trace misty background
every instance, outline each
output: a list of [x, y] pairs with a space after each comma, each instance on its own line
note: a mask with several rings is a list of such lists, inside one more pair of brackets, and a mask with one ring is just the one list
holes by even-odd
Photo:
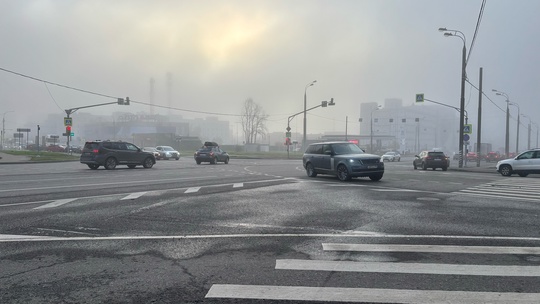
[[[150, 110], [148, 105], [133, 103], [129, 106], [112, 105], [81, 110], [73, 115], [75, 128], [78, 113], [106, 115], [116, 111], [143, 112], [192, 118], [216, 117], [230, 122], [231, 129], [239, 122], [244, 101], [249, 98], [261, 106], [268, 117], [267, 132], [285, 132], [288, 116], [303, 111], [305, 86], [314, 80], [318, 82], [307, 90], [307, 108], [333, 98], [337, 105], [308, 112], [308, 133], [345, 132], [347, 119], [349, 133], [358, 134], [361, 104], [375, 102], [382, 105], [387, 98], [402, 99], [405, 106], [415, 104], [415, 94], [424, 93], [426, 98], [459, 108], [460, 94], [462, 41], [456, 37], [444, 37], [438, 28], [456, 29], [466, 34], [468, 51], [478, 22], [482, 1], [395, 0], [231, 1], [136, 1], [28, 1], [0, 0], [0, 109], [8, 136], [17, 128], [35, 127], [53, 113], [62, 115], [64, 109], [116, 101], [102, 95], [121, 97], [158, 106]], [[467, 68], [467, 80], [479, 87], [479, 68], [483, 68], [483, 88], [487, 96], [483, 99], [482, 142], [492, 142], [495, 147], [504, 147], [506, 100], [490, 90], [495, 89], [505, 92], [528, 118], [521, 117], [520, 147], [526, 148], [528, 121], [540, 123], [539, 92], [535, 89], [540, 82], [540, 41], [538, 37], [540, 0], [487, 0]], [[465, 101], [470, 123], [477, 127], [478, 91], [467, 82], [465, 90]], [[514, 150], [518, 108], [511, 106], [510, 151]], [[302, 133], [302, 119], [300, 115], [291, 122], [292, 131]], [[98, 94], [92, 94], [44, 83], [40, 79]], [[437, 112], [442, 106], [426, 102], [421, 105]], [[459, 124], [459, 116], [455, 113], [455, 129]], [[533, 127], [533, 139], [538, 130]]]

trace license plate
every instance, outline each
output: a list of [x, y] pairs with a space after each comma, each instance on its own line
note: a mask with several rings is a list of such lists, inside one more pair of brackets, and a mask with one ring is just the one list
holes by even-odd
[[366, 168], [371, 169], [375, 169], [379, 167], [377, 166], [369, 166]]
[[441, 161], [441, 159], [435, 159], [435, 161]]

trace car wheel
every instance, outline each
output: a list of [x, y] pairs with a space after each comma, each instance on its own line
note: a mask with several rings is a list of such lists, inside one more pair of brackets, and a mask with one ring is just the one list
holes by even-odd
[[512, 174], [512, 170], [510, 166], [508, 165], [502, 165], [499, 170], [500, 170], [501, 175], [504, 176], [511, 176]]
[[196, 159], [196, 164], [199, 165], [201, 164], [201, 161], [197, 160]]
[[413, 166], [414, 170], [417, 170], [417, 166], [415, 162], [413, 160]]
[[228, 164], [229, 162], [229, 157], [226, 157], [224, 161], [225, 164]]
[[447, 167], [442, 167], [443, 172], [444, 171], [447, 171]]
[[306, 166], [306, 173], [308, 177], [316, 177], [317, 175], [317, 174], [314, 169], [313, 165], [311, 163], [307, 163]]
[[383, 174], [381, 173], [377, 174], [374, 174], [369, 176], [369, 178], [373, 181], [379, 181], [383, 176]]
[[176, 158], [174, 159], [179, 160], [179, 157], [176, 157], [178, 158]]
[[398, 158], [398, 162], [400, 162], [400, 158]]
[[128, 165], [127, 164], [128, 168], [133, 169], [137, 166], [135, 165]]
[[110, 170], [116, 169], [115, 168], [117, 164], [117, 160], [113, 157], [108, 157], [110, 158], [107, 158], [104, 165], [105, 169]]
[[422, 168], [423, 170], [427, 170], [427, 164], [426, 163], [422, 163]]
[[93, 164], [87, 164], [87, 165], [90, 169], [95, 170], [99, 168], [99, 165]]
[[519, 173], [517, 174], [521, 177], [527, 177], [528, 175], [528, 173]]
[[143, 165], [143, 167], [149, 169], [147, 168], [152, 168], [154, 164], [154, 161], [149, 157], [148, 157], [144, 160]]
[[337, 169], [337, 176], [340, 181], [347, 181], [351, 180], [351, 177], [346, 166], [342, 164], [343, 165], [339, 165]]

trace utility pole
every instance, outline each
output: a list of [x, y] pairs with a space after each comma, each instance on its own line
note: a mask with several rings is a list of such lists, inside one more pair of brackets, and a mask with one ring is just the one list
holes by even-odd
[[[481, 120], [482, 114], [481, 116], [482, 110], [482, 92], [483, 94], [482, 87], [483, 73], [483, 69], [481, 66], [479, 73], [479, 91], [478, 112], [478, 116], [477, 137], [477, 167], [480, 167], [480, 161], [482, 152], [481, 149]], [[485, 151], [483, 152], [487, 154], [490, 151]]]

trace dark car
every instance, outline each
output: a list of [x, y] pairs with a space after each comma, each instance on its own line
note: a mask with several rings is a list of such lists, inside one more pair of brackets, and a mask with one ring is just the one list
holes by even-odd
[[320, 143], [315, 143], [308, 146], [303, 156], [303, 165], [309, 177], [315, 177], [319, 174], [325, 174], [336, 175], [342, 181], [347, 181], [354, 177], [368, 177], [374, 181], [378, 181], [383, 177], [384, 171], [384, 164], [381, 160], [380, 156], [366, 153], [353, 143], [347, 142], [324, 142]]
[[229, 161], [229, 154], [216, 145], [212, 145], [206, 146], [206, 145], [199, 149], [194, 153], [194, 158], [197, 164], [201, 164], [201, 162], [208, 162], [211, 164], [215, 164], [218, 162], [223, 162], [228, 165]]
[[445, 172], [449, 166], [449, 158], [441, 151], [422, 151], [420, 154], [416, 155], [413, 161], [413, 169], [421, 168], [424, 170], [431, 168], [434, 170], [437, 168], [441, 168]]
[[90, 142], [85, 142], [80, 159], [80, 163], [87, 164], [90, 169], [97, 169], [102, 166], [109, 170], [115, 169], [117, 165], [126, 165], [130, 168], [134, 168], [138, 165], [141, 165], [145, 168], [152, 168], [156, 161], [154, 155], [151, 153], [143, 151], [135, 145], [127, 142], [115, 141], [94, 141]]

